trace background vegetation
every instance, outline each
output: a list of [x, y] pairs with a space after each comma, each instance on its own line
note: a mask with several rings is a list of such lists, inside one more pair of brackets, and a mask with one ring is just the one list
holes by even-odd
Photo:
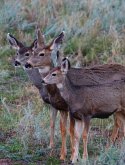
[[[6, 40], [6, 34], [9, 32], [28, 45], [32, 42], [35, 36], [34, 33], [35, 25], [39, 24], [46, 37], [47, 41], [57, 35], [63, 30], [65, 30], [66, 35], [62, 50], [66, 56], [70, 56], [75, 66], [82, 66], [106, 63], [119, 63], [124, 64], [125, 52], [125, 0], [45, 0], [1, 0], [0, 3], [0, 159], [6, 158], [14, 164], [20, 165], [25, 164], [31, 165], [42, 164], [53, 165], [60, 164], [59, 159], [59, 152], [61, 144], [59, 125], [59, 115], [56, 124], [56, 134], [55, 138], [56, 144], [55, 149], [52, 150], [48, 149], [49, 139], [49, 107], [43, 103], [39, 96], [37, 89], [29, 81], [26, 75], [21, 68], [15, 69], [11, 62], [15, 52], [11, 50]], [[108, 165], [125, 164], [125, 146], [124, 141], [117, 142], [118, 145], [113, 146], [106, 150], [106, 146], [113, 124], [112, 117], [107, 120], [93, 120], [92, 127], [90, 133], [88, 146], [90, 158], [88, 164], [99, 165]], [[70, 152], [69, 145], [69, 138], [67, 143], [68, 147], [68, 161], [69, 159]], [[79, 152], [82, 153], [82, 144]], [[80, 164], [83, 164], [81, 159]]]

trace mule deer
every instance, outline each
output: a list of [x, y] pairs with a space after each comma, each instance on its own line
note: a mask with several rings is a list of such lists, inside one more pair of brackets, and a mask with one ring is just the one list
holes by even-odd
[[[51, 119], [50, 126], [51, 124], [51, 129], [50, 146], [53, 147], [54, 143], [54, 135], [55, 121], [57, 114], [58, 109], [62, 111], [60, 111], [61, 117], [60, 122], [60, 126], [62, 138], [62, 142], [61, 155], [60, 159], [64, 160], [66, 155], [66, 127], [68, 110], [66, 109], [68, 108], [67, 105], [62, 97], [60, 97], [59, 91], [55, 86], [55, 85], [47, 85], [49, 86], [42, 85], [42, 79], [40, 74], [37, 68], [27, 69], [25, 67], [25, 70], [33, 83], [39, 90], [42, 97], [45, 102], [53, 106], [51, 106]], [[8, 34], [8, 39], [12, 47], [17, 50], [17, 53], [15, 63], [16, 66], [21, 64], [22, 65], [24, 66], [25, 65], [27, 60], [29, 59], [32, 54], [34, 50], [39, 52], [39, 56], [43, 56], [43, 53], [40, 48], [44, 45], [46, 48], [47, 53], [50, 54], [54, 50], [55, 52], [58, 51], [54, 49], [57, 49], [58, 49], [60, 44], [61, 43], [64, 36], [64, 34], [63, 32], [56, 38], [49, 44], [51, 45], [45, 46], [45, 44], [44, 39], [40, 31], [40, 29], [37, 29], [37, 38], [30, 47], [26, 47], [20, 42], [12, 36], [13, 35]], [[50, 65], [50, 61], [48, 61], [49, 66]], [[45, 71], [44, 72], [48, 69], [47, 68], [43, 70]], [[70, 129], [73, 130], [72, 125]], [[25, 66], [29, 67], [28, 65]], [[53, 47], [56, 46], [55, 48]]]
[[[87, 85], [88, 83], [89, 78], [94, 81], [91, 81], [92, 85], [93, 83], [97, 84], [104, 83], [104, 80], [107, 84], [108, 83], [112, 82], [116, 80], [120, 80], [125, 77], [125, 67], [117, 64], [106, 64], [104, 65], [98, 65], [93, 67], [89, 67], [84, 69], [84, 75], [85, 79], [82, 78], [84, 81], [84, 84]], [[47, 70], [48, 72], [51, 67], [52, 69], [53, 58], [51, 57], [51, 53], [45, 53], [46, 49], [48, 49], [48, 47], [43, 45], [41, 47], [37, 46], [39, 47], [35, 50], [34, 51], [34, 55], [32, 55], [30, 59], [28, 61], [26, 65], [26, 67], [35, 67], [39, 68], [40, 72]], [[118, 134], [118, 130], [121, 125], [120, 124], [119, 116], [117, 114], [113, 115], [115, 116], [114, 125], [112, 134], [111, 139], [112, 142], [115, 142], [116, 138]], [[60, 63], [60, 56], [58, 50], [56, 55], [56, 53], [55, 52], [54, 59], [54, 63]], [[80, 73], [79, 78], [79, 86], [81, 82], [82, 84], [83, 82], [83, 81], [80, 81], [82, 73], [81, 75]], [[54, 45], [51, 45], [51, 47], [54, 47]], [[74, 75], [71, 76], [74, 78]], [[43, 78], [44, 76], [42, 72]], [[77, 81], [77, 77], [75, 80]], [[42, 52], [42, 56], [41, 54]], [[109, 73], [110, 71], [110, 75]], [[87, 78], [88, 76], [88, 80]], [[90, 81], [89, 82], [90, 84]]]
[[[27, 68], [38, 68], [42, 78], [45, 77], [45, 76], [53, 66], [56, 61], [57, 60], [54, 60], [55, 62], [50, 58], [48, 57], [52, 57], [52, 54], [54, 59], [59, 52], [58, 49], [59, 45], [58, 44], [60, 41], [59, 37], [58, 39], [54, 40], [48, 45], [46, 45], [42, 42], [39, 43], [39, 39], [38, 41], [34, 50], [34, 54], [30, 57], [25, 66]], [[49, 94], [52, 106], [56, 107], [60, 112], [61, 116], [60, 126], [62, 137], [62, 142], [61, 157], [59, 158], [64, 159], [65, 159], [66, 153], [66, 134], [67, 120], [69, 108], [65, 101], [64, 100], [61, 96], [59, 91], [56, 85], [47, 85], [46, 87]], [[73, 136], [74, 126], [74, 119], [70, 117], [70, 134], [71, 138]], [[60, 35], [61, 39], [62, 38], [64, 34], [63, 35], [63, 31]], [[72, 140], [71, 139], [71, 149], [73, 145]], [[41, 60], [44, 64], [45, 65], [41, 65]], [[40, 32], [39, 32], [37, 36], [39, 38]], [[50, 53], [51, 51], [52, 53]]]
[[[32, 54], [35, 42], [37, 41], [35, 39], [34, 42], [29, 47], [25, 46], [22, 42], [18, 41], [15, 37], [9, 34], [8, 33], [7, 38], [8, 40], [13, 49], [17, 50], [16, 51], [15, 60], [14, 64], [16, 68], [18, 66], [23, 66], [23, 67], [29, 78], [33, 84], [34, 85], [38, 88], [40, 94], [44, 102], [50, 104], [50, 101], [48, 93], [45, 86], [42, 83], [41, 85], [42, 80], [39, 72], [37, 68], [34, 68], [30, 69], [30, 70], [25, 68], [25, 65], [27, 61]], [[51, 112], [52, 112], [51, 115], [51, 129], [50, 144], [51, 149], [54, 145], [54, 133], [55, 123], [55, 119], [57, 114], [57, 110], [52, 107], [50, 108], [52, 109]]]
[[[78, 69], [70, 68], [70, 63], [68, 59], [64, 58], [61, 64], [61, 67], [57, 67], [53, 69], [50, 72], [44, 79], [44, 82], [48, 84], [56, 84], [58, 88], [60, 91], [61, 95], [65, 100], [68, 103], [70, 112], [75, 119], [74, 140], [74, 151], [72, 154], [72, 163], [76, 162], [78, 157], [79, 143], [80, 138], [83, 131], [84, 129], [85, 134], [83, 134], [84, 150], [83, 154], [83, 158], [86, 159], [88, 155], [87, 148], [87, 143], [89, 127], [90, 120], [93, 118], [106, 118], [115, 113], [117, 114], [124, 125], [124, 135], [125, 133], [125, 110], [124, 112], [125, 106], [125, 67], [118, 65], [112, 65], [108, 67], [108, 65], [106, 65], [106, 69], [102, 66], [99, 72], [99, 68], [90, 69], [84, 70], [86, 69]], [[117, 67], [115, 66], [118, 66], [122, 73], [123, 77], [121, 75], [121, 79], [119, 79], [119, 75], [113, 72], [117, 72]], [[109, 78], [112, 77], [113, 81], [111, 81], [107, 79], [106, 78], [105, 80], [106, 74], [110, 74]], [[100, 71], [100, 77], [98, 74], [98, 80], [97, 77], [96, 72], [99, 73]], [[108, 68], [110, 68], [109, 70], [108, 72]]]
[[[104, 80], [107, 84], [108, 83], [112, 82], [116, 80], [120, 80], [125, 77], [125, 68], [123, 66], [119, 65], [105, 65], [101, 66], [97, 66], [86, 69], [84, 69], [85, 73], [84, 71], [85, 78], [87, 76], [90, 76], [88, 78], [94, 79], [93, 80], [95, 84], [101, 83], [104, 83]], [[34, 55], [29, 59], [27, 65], [26, 63], [26, 67], [36, 67], [41, 68], [40, 71], [42, 71], [41, 69], [45, 70], [44, 67], [49, 69], [49, 68], [53, 67], [51, 65], [51, 54], [45, 54], [44, 49], [41, 48], [41, 50], [43, 50], [44, 54], [41, 58], [39, 55], [39, 51], [34, 52]], [[116, 141], [115, 140], [117, 136], [118, 130], [120, 126], [120, 121], [118, 116], [118, 112], [117, 115], [115, 112], [115, 125], [113, 129], [112, 137], [112, 141]], [[87, 79], [84, 79], [84, 82], [87, 86], [88, 82]], [[79, 81], [80, 79], [82, 74], [80, 75], [79, 76]], [[59, 56], [59, 52], [57, 52], [57, 56]], [[83, 136], [85, 136], [85, 133], [83, 133]], [[92, 74], [90, 74], [88, 75], [88, 72]], [[75, 77], [72, 74], [73, 78]], [[108, 72], [105, 71], [108, 70]], [[110, 74], [107, 73], [110, 72]], [[79, 83], [81, 83], [80, 80]], [[93, 83], [92, 80], [91, 83]], [[49, 63], [47, 62], [50, 61]], [[94, 70], [94, 75], [93, 73]], [[76, 80], [77, 82], [77, 77]], [[82, 82], [83, 84], [83, 81]], [[87, 126], [86, 127], [87, 129]]]
[[28, 47], [23, 44], [22, 42], [18, 41], [15, 37], [8, 33], [7, 36], [7, 38], [12, 48], [16, 50], [16, 54], [14, 58], [15, 59], [14, 62], [15, 67], [19, 66], [23, 66], [23, 67], [29, 78], [33, 83], [39, 90], [42, 97], [44, 101], [49, 103], [49, 100], [47, 92], [43, 91], [45, 90], [42, 91], [43, 88], [44, 90], [44, 86], [41, 84], [42, 80], [39, 73], [38, 69], [27, 70], [25, 67], [26, 62], [32, 54], [35, 42], [37, 41], [35, 39], [32, 44]]

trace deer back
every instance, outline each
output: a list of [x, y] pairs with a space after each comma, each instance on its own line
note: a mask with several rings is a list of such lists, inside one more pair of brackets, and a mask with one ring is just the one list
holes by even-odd
[[70, 81], [75, 85], [90, 85], [103, 84], [113, 82], [113, 81], [125, 79], [125, 67], [121, 65], [115, 64], [105, 64], [107, 65], [102, 65], [96, 66], [89, 68], [78, 68], [80, 69], [71, 68], [68, 73], [69, 78], [70, 76]]
[[125, 108], [125, 80], [118, 80], [113, 82], [102, 84], [90, 85], [92, 86], [84, 85], [80, 86], [72, 84], [68, 77], [66, 77], [64, 86], [63, 95], [62, 95], [65, 99], [69, 106], [71, 111], [71, 113], [74, 117], [79, 119], [83, 119], [87, 117], [92, 118], [104, 118], [108, 117], [114, 113], [116, 111], [118, 111]]
[[61, 67], [57, 67], [52, 70], [44, 79], [45, 82], [49, 84], [56, 84], [60, 91], [61, 95], [65, 100], [69, 106], [72, 114], [76, 114], [73, 117], [81, 119], [87, 117], [93, 118], [94, 117], [103, 118], [107, 117], [122, 108], [124, 109], [125, 107], [125, 102], [124, 98], [125, 94], [125, 67], [120, 65], [105, 65], [93, 68], [86, 68], [88, 69], [82, 68], [83, 69], [70, 68], [70, 64], [67, 58], [64, 58], [61, 63]]

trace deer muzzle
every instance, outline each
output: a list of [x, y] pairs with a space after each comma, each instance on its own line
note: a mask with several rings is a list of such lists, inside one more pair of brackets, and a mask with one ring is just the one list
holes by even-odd
[[30, 63], [26, 63], [25, 66], [25, 68], [32, 68], [32, 65]]
[[16, 60], [14, 64], [16, 66], [20, 66], [22, 64]]
[[43, 79], [41, 83], [44, 85], [48, 85], [47, 84]]

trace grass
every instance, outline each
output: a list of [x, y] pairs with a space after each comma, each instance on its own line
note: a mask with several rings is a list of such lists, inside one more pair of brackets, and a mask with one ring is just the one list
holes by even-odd
[[[0, 3], [0, 159], [8, 158], [15, 164], [20, 165], [24, 164], [33, 165], [39, 164], [56, 165], [60, 164], [59, 157], [61, 142], [59, 127], [59, 114], [56, 123], [56, 133], [55, 137], [56, 145], [53, 150], [48, 149], [50, 135], [49, 130], [49, 107], [42, 102], [36, 88], [32, 86], [22, 68], [15, 69], [12, 63], [15, 52], [10, 49], [6, 40], [6, 34], [9, 32], [16, 36], [17, 38], [25, 43], [31, 43], [35, 36], [34, 31], [36, 24], [39, 24], [46, 37], [47, 41], [49, 40], [58, 34], [63, 30], [66, 32], [65, 39], [62, 49], [65, 55], [70, 57], [74, 66], [81, 66], [108, 63], [119, 63], [124, 64], [125, 54], [125, 16], [124, 12], [125, 8], [125, 1], [109, 0], [102, 1], [96, 0], [95, 1], [89, 0], [82, 1], [68, 0], [59, 0], [61, 1], [53, 0], [32, 0], [28, 1], [24, 0], [20, 1], [18, 0], [6, 1], [2, 0]], [[124, 140], [117, 145], [113, 146], [106, 150], [106, 147], [113, 124], [113, 120], [112, 117], [106, 120], [94, 120], [90, 131], [88, 147], [90, 157], [87, 163], [89, 165], [110, 165], [108, 164], [116, 165], [125, 164], [124, 153], [125, 147]], [[67, 160], [69, 160], [70, 151], [69, 142], [69, 137], [67, 142], [68, 150], [68, 156]], [[82, 154], [82, 142], [80, 145], [80, 154]], [[80, 159], [80, 164], [84, 164], [83, 160]]]

